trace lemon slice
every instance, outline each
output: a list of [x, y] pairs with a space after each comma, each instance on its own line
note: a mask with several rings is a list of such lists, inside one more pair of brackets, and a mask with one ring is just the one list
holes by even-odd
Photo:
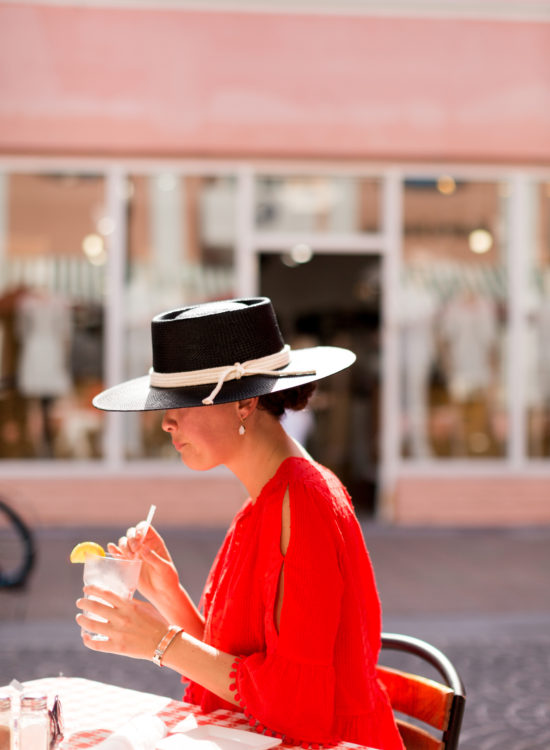
[[70, 554], [70, 563], [84, 563], [88, 555], [105, 556], [105, 551], [101, 545], [95, 542], [88, 541], [77, 544], [72, 550]]

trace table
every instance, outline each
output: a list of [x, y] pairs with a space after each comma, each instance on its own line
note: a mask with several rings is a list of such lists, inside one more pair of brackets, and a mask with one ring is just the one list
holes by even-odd
[[[135, 716], [146, 713], [158, 715], [170, 729], [189, 715], [193, 715], [198, 724], [215, 724], [226, 727], [248, 729], [248, 722], [243, 714], [228, 710], [219, 710], [204, 715], [198, 706], [174, 700], [170, 698], [81, 678], [67, 677], [56, 677], [28, 681], [23, 684], [26, 691], [39, 691], [47, 694], [50, 708], [55, 696], [59, 696], [62, 704], [65, 737], [58, 750], [86, 750], [95, 746]], [[363, 746], [352, 743], [342, 742], [335, 746], [332, 750], [355, 750]], [[283, 743], [279, 747], [283, 750], [292, 746]]]

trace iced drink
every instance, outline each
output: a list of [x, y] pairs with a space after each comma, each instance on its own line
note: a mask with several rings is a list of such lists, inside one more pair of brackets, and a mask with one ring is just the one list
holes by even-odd
[[[85, 585], [93, 585], [103, 589], [111, 591], [121, 597], [131, 599], [137, 587], [141, 566], [141, 560], [137, 559], [131, 560], [108, 555], [104, 556], [87, 555], [84, 565], [83, 579]], [[107, 640], [106, 636], [94, 634], [93, 640]], [[103, 619], [88, 613], [89, 618], [104, 621]]]

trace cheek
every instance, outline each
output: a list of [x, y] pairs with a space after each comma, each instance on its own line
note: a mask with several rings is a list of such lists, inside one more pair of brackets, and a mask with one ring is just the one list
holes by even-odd
[[226, 456], [230, 455], [234, 449], [234, 441], [231, 435], [221, 425], [218, 429], [214, 429], [205, 439], [205, 443], [207, 447], [208, 452], [219, 461], [223, 462]]
[[[239, 437], [236, 430], [234, 436], [230, 433], [225, 422], [213, 422], [208, 424], [195, 425], [195, 428], [189, 436], [190, 440], [189, 452], [197, 460], [204, 464], [205, 469], [224, 463], [233, 452], [235, 448], [236, 437]], [[181, 455], [185, 459], [185, 453]]]

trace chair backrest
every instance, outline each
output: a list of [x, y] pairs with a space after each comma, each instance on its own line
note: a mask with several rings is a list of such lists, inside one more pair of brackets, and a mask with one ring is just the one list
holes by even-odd
[[406, 652], [426, 661], [436, 669], [443, 679], [444, 683], [379, 664], [377, 668], [378, 677], [387, 690], [393, 709], [409, 718], [421, 721], [426, 727], [419, 726], [401, 718], [397, 718], [397, 724], [407, 750], [457, 750], [465, 703], [465, 690], [457, 670], [445, 654], [427, 642], [414, 637], [398, 634], [382, 633], [382, 652], [390, 650]]

